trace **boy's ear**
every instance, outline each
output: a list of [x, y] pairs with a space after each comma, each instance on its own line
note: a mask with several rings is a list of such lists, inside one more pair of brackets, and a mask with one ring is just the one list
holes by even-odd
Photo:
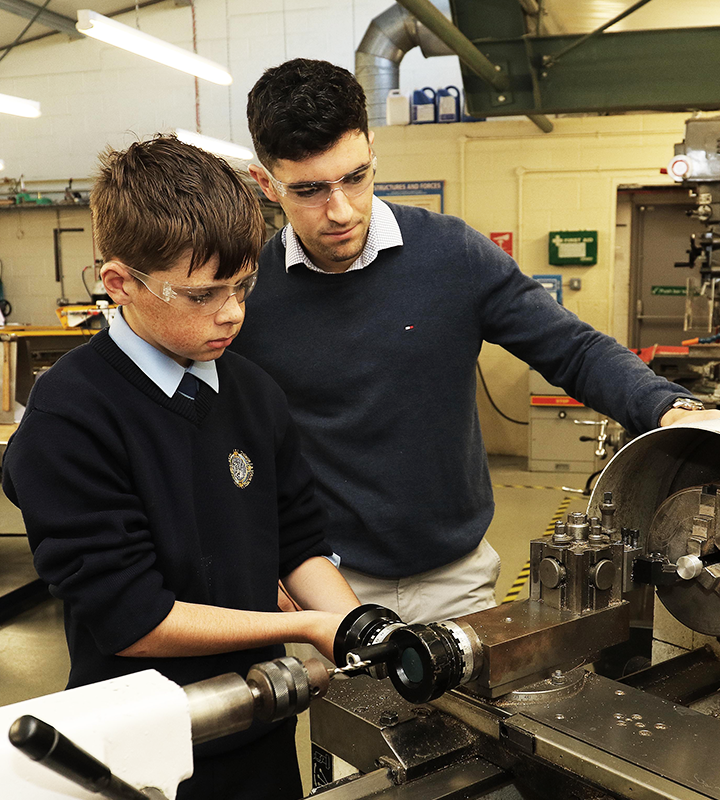
[[133, 301], [132, 287], [134, 284], [134, 280], [127, 271], [122, 263], [115, 261], [109, 261], [102, 266], [100, 276], [106, 291], [116, 305], [130, 305]]
[[248, 166], [248, 172], [260, 186], [264, 194], [272, 201], [279, 202], [279, 198], [274, 191], [271, 183], [265, 170], [260, 166], [252, 164]]

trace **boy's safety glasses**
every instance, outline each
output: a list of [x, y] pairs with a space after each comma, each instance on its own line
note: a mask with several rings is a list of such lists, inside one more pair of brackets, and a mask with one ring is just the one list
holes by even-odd
[[302, 183], [285, 183], [278, 180], [264, 167], [266, 173], [277, 194], [285, 198], [294, 204], [306, 207], [320, 207], [329, 201], [333, 191], [342, 191], [348, 198], [360, 195], [370, 187], [374, 179], [377, 166], [377, 157], [372, 153], [372, 159], [367, 163], [338, 179], [333, 181], [318, 181]]
[[155, 296], [179, 310], [199, 315], [211, 315], [217, 313], [225, 304], [230, 297], [235, 296], [238, 303], [243, 303], [255, 286], [257, 279], [257, 268], [249, 273], [239, 282], [235, 284], [219, 284], [208, 286], [185, 286], [172, 284], [153, 275], [149, 275], [132, 268], [125, 266], [128, 272], [139, 281]]

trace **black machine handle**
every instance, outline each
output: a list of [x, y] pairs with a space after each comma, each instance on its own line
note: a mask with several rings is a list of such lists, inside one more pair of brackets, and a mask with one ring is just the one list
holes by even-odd
[[351, 659], [361, 662], [366, 666], [371, 666], [386, 663], [399, 657], [400, 653], [400, 648], [394, 642], [388, 641], [382, 643], [358, 647], [355, 648], [348, 653], [348, 663], [351, 663]]
[[10, 742], [31, 759], [62, 775], [87, 790], [113, 800], [160, 800], [166, 796], [154, 788], [139, 790], [113, 775], [107, 766], [79, 747], [49, 724], [31, 715], [26, 715], [17, 719], [10, 728], [9, 735]]

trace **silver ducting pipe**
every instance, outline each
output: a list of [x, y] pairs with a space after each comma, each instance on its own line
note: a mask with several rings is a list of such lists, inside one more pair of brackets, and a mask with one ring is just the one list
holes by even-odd
[[[396, 4], [372, 20], [355, 54], [355, 74], [366, 94], [370, 127], [386, 125], [386, 99], [390, 90], [399, 88], [399, 73], [400, 63], [407, 52], [416, 46], [420, 46], [425, 57], [455, 55], [453, 51], [403, 7]], [[450, 19], [449, 0], [440, 0], [433, 4]]]

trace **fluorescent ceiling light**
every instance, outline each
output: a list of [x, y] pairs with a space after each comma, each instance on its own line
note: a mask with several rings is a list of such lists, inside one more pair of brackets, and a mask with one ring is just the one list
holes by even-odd
[[41, 114], [39, 102], [9, 95], [0, 94], [0, 113], [5, 113], [20, 116], [34, 118], [39, 117]]
[[3, 171], [5, 168], [5, 164], [3, 160], [1, 158], [0, 161], [0, 171]]
[[246, 147], [222, 140], [189, 131], [181, 129], [176, 129], [177, 138], [186, 143], [191, 144], [214, 154], [246, 161], [254, 158], [253, 152]]
[[218, 84], [225, 85], [232, 83], [232, 77], [224, 67], [205, 58], [99, 14], [91, 10], [77, 10], [78, 21], [76, 25], [77, 30], [84, 34], [133, 53]]

